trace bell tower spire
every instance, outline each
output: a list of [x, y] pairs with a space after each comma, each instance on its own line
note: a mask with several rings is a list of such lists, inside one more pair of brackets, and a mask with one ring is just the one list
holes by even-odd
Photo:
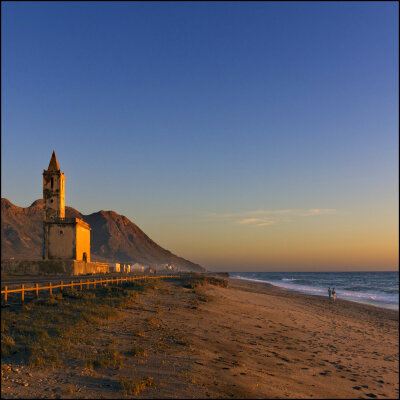
[[56, 155], [54, 149], [52, 155], [48, 168], [48, 171], [60, 171], [60, 169]]
[[47, 221], [54, 220], [60, 218], [65, 218], [65, 175], [61, 172], [54, 149], [53, 151], [48, 169], [43, 171], [43, 189], [44, 211], [44, 220]]

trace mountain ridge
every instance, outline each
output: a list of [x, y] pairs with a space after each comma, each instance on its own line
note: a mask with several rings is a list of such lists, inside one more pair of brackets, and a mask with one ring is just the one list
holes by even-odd
[[[119, 214], [112, 210], [102, 210], [86, 215], [71, 207], [65, 206], [65, 217], [82, 219], [91, 226], [91, 261], [137, 263], [153, 266], [164, 264], [172, 264], [179, 270], [186, 271], [205, 272], [206, 270], [201, 266], [176, 255], [158, 245], [135, 224], [125, 216]], [[1, 198], [1, 236], [2, 258], [21, 258], [40, 259], [42, 254], [43, 228], [43, 199], [36, 200], [29, 206], [24, 208], [15, 205], [6, 198]]]

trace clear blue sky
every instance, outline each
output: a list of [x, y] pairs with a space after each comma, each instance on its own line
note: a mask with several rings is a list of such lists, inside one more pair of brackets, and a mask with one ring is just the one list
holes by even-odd
[[[322, 264], [332, 267], [393, 267], [397, 266], [398, 212], [398, 2], [292, 2], [189, 2], [185, 3], [83, 2], [6, 2], [2, 2], [2, 196], [23, 208], [42, 196], [42, 170], [47, 167], [53, 148], [66, 178], [66, 203], [86, 214], [108, 208], [127, 216], [162, 246], [213, 269], [313, 268]], [[280, 210], [308, 210], [312, 209], [332, 210], [307, 218], [298, 215], [305, 211], [288, 211], [293, 219], [265, 218]], [[351, 248], [339, 241], [347, 234], [360, 236], [358, 229], [365, 237]], [[322, 235], [325, 241], [314, 245], [325, 249], [317, 259], [310, 245]], [[281, 252], [274, 253], [266, 244], [275, 242]], [[304, 243], [298, 250], [299, 234]]]

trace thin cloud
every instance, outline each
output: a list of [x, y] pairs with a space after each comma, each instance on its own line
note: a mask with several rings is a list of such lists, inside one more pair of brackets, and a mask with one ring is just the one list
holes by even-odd
[[[230, 213], [213, 213], [209, 212], [204, 215], [210, 218], [230, 221], [234, 221], [237, 225], [251, 225], [261, 227], [269, 226], [277, 223], [293, 221], [293, 218], [298, 217], [312, 217], [335, 214], [338, 211], [334, 209], [325, 209], [315, 208], [313, 209], [292, 209], [270, 210], [254, 210]], [[269, 216], [267, 218], [263, 216]]]
[[252, 224], [261, 227], [271, 225], [275, 223], [276, 222], [270, 219], [260, 218], [248, 218], [246, 219], [242, 219], [235, 222], [238, 224], [243, 225]]
[[312, 216], [332, 214], [336, 213], [336, 209], [284, 209], [280, 210], [261, 210], [247, 211], [232, 213], [209, 213], [204, 214], [209, 217], [221, 218], [248, 217], [258, 215], [258, 216], [265, 215], [280, 215], [303, 216]]
[[246, 218], [248, 219], [243, 219], [236, 222], [239, 224], [249, 224], [259, 222], [263, 220], [259, 218]]
[[262, 227], [271, 225], [275, 224], [275, 221], [269, 220], [271, 221], [268, 221], [257, 224], [257, 226]]

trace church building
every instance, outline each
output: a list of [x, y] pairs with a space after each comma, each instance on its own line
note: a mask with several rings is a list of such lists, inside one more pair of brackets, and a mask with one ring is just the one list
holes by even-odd
[[61, 172], [54, 150], [48, 168], [43, 171], [43, 198], [44, 202], [43, 221], [43, 246], [42, 259], [13, 259], [1, 260], [1, 274], [24, 275], [74, 275], [106, 273], [110, 270], [108, 263], [91, 261], [90, 244], [91, 229], [88, 223], [78, 218], [65, 218], [65, 175]]
[[79, 261], [90, 262], [90, 233], [91, 229], [89, 224], [78, 218], [65, 218], [65, 175], [61, 172], [54, 150], [47, 170], [43, 170], [43, 184], [44, 218], [43, 225], [44, 231], [43, 254], [43, 260], [75, 260]]

